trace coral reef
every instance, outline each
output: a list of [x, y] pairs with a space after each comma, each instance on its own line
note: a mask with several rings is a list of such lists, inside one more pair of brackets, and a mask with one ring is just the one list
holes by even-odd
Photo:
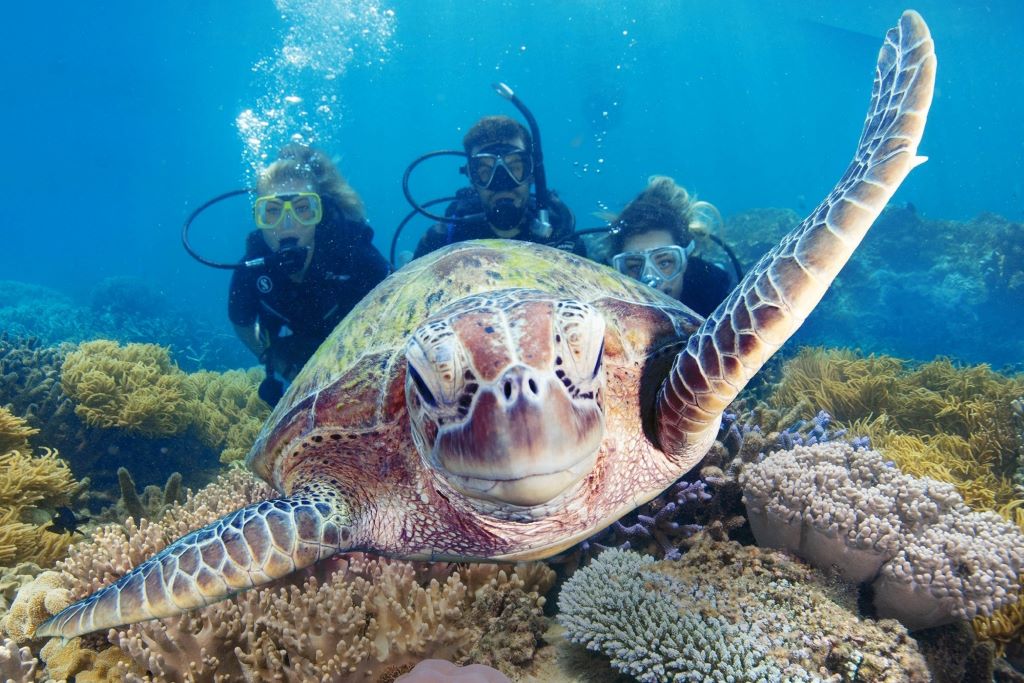
[[418, 663], [409, 673], [403, 675], [396, 679], [396, 683], [446, 683], [450, 681], [466, 683], [512, 683], [510, 679], [499, 671], [484, 665], [476, 664], [460, 667], [449, 661], [433, 659]]
[[[925, 359], [944, 353], [969, 363], [987, 362], [997, 367], [1018, 363], [1024, 356], [1024, 337], [1012, 334], [995, 334], [991, 331], [1020, 329], [1024, 324], [1024, 225], [992, 214], [982, 214], [969, 221], [939, 221], [923, 219], [911, 206], [890, 206], [875, 223], [870, 240], [865, 240], [795, 337], [797, 343], [870, 348], [898, 356]], [[776, 209], [760, 209], [728, 218], [724, 233], [747, 266], [759, 259], [773, 242], [798, 220], [796, 213]], [[864, 301], [874, 302], [873, 307], [864, 307]]]
[[788, 549], [819, 567], [836, 569], [848, 582], [873, 581], [875, 605], [880, 615], [896, 618], [913, 630], [989, 614], [1016, 600], [1024, 554], [1024, 534], [994, 513], [973, 513], [950, 485], [904, 475], [875, 451], [855, 450], [845, 443], [827, 443], [774, 452], [758, 463], [746, 466], [740, 476], [752, 530], [760, 546]]
[[568, 639], [610, 656], [613, 667], [642, 681], [813, 680], [925, 681], [932, 680], [916, 644], [895, 621], [860, 620], [856, 615], [856, 592], [827, 580], [825, 576], [778, 553], [705, 538], [677, 561], [658, 561], [630, 552], [608, 550], [564, 584], [558, 603], [558, 620], [566, 627]]
[[[438, 657], [461, 663], [473, 661], [512, 671], [530, 660], [547, 625], [543, 617], [544, 594], [553, 586], [554, 572], [539, 564], [502, 568], [494, 564], [464, 567], [391, 561], [355, 554], [328, 561], [278, 582], [179, 617], [136, 624], [106, 637], [127, 659], [111, 668], [127, 680], [256, 680], [273, 675], [287, 681], [352, 678], [370, 680], [408, 670], [423, 658]], [[270, 488], [244, 471], [235, 468], [182, 505], [170, 508], [158, 522], [147, 520], [100, 528], [90, 540], [75, 545], [61, 566], [60, 587], [51, 588], [50, 598], [61, 603], [66, 593], [79, 598], [107, 584], [184, 533], [271, 493]], [[58, 606], [36, 600], [44, 609], [29, 612], [18, 633], [28, 634]], [[47, 644], [45, 661], [78, 661], [82, 667], [95, 660], [78, 654], [70, 658], [61, 644]], [[61, 672], [78, 676], [74, 667]]]
[[76, 402], [75, 411], [90, 427], [119, 428], [153, 437], [181, 433], [191, 422], [187, 403], [188, 393], [184, 374], [173, 365], [167, 349], [154, 344], [129, 344], [123, 347], [108, 339], [82, 343], [77, 350], [68, 354], [62, 367], [61, 381], [63, 389]]
[[0, 281], [0, 329], [14, 337], [32, 337], [40, 339], [44, 344], [52, 344], [64, 341], [77, 341], [88, 337], [90, 331], [89, 316], [68, 297], [54, 290], [42, 286], [12, 281]]
[[811, 417], [814, 410], [825, 409], [852, 432], [869, 437], [871, 442], [906, 473], [952, 483], [972, 508], [995, 510], [1015, 498], [1012, 477], [1019, 464], [1022, 441], [1014, 426], [1012, 401], [1024, 392], [1024, 376], [1006, 377], [983, 365], [957, 369], [948, 359], [939, 359], [910, 369], [904, 361], [888, 356], [863, 356], [847, 349], [804, 349], [784, 366], [782, 377], [769, 402], [779, 408], [802, 404], [801, 417]]
[[263, 424], [270, 414], [270, 408], [258, 397], [257, 389], [265, 374], [261, 369], [251, 369], [247, 371], [235, 370], [222, 373], [208, 372], [199, 372], [188, 375], [186, 379], [192, 401], [190, 411], [193, 416], [192, 424], [197, 431], [200, 441], [212, 449], [221, 451], [220, 459], [224, 464], [243, 459], [254, 442]]

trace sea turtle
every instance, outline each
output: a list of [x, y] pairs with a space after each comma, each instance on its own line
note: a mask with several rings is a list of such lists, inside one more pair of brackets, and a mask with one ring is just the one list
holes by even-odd
[[820, 206], [755, 265], [728, 298], [705, 320], [663, 295], [608, 268], [561, 251], [521, 242], [487, 241], [458, 244], [409, 264], [375, 289], [337, 328], [299, 375], [270, 418], [247, 458], [252, 469], [281, 493], [279, 498], [250, 505], [181, 538], [107, 587], [65, 609], [39, 627], [36, 636], [71, 636], [193, 609], [285, 575], [334, 554], [358, 550], [405, 558], [445, 560], [510, 560], [548, 557], [582, 540], [663, 491], [701, 460], [715, 438], [724, 409], [753, 375], [806, 318], [908, 172], [924, 159], [916, 155], [933, 92], [936, 63], [929, 31], [919, 15], [908, 11], [888, 34], [879, 56], [870, 107], [853, 163]]

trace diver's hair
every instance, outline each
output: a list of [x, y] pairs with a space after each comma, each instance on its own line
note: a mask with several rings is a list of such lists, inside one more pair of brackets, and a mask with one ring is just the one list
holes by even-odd
[[532, 138], [529, 131], [519, 122], [507, 116], [499, 115], [483, 117], [469, 129], [463, 139], [463, 146], [467, 156], [473, 149], [491, 144], [503, 142], [519, 137], [523, 139], [527, 151], [532, 153]]
[[620, 253], [628, 238], [654, 230], [664, 230], [670, 233], [675, 244], [685, 247], [692, 241], [709, 233], [714, 222], [721, 224], [721, 218], [717, 209], [708, 202], [698, 201], [669, 176], [651, 176], [645, 189], [624, 208], [618, 216], [614, 216], [610, 222], [613, 228], [611, 233], [612, 253]]
[[278, 158], [260, 174], [257, 187], [260, 194], [265, 194], [272, 186], [289, 181], [307, 182], [321, 198], [324, 214], [323, 223], [342, 223], [345, 219], [357, 222], [365, 221], [365, 210], [362, 200], [356, 192], [348, 183], [334, 164], [323, 152], [307, 146], [292, 142], [278, 152]]

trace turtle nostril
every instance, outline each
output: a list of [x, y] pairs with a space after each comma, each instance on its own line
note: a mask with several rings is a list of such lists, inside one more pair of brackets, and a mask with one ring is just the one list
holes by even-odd
[[512, 383], [510, 380], [506, 380], [503, 384], [503, 392], [506, 399], [507, 400], [511, 399], [512, 394], [513, 390]]
[[528, 381], [528, 387], [530, 392], [535, 395], [539, 393], [537, 385], [534, 379], [531, 377]]

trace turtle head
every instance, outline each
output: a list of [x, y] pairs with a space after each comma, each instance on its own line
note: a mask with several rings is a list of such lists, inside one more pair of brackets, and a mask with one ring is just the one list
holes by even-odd
[[405, 391], [414, 440], [427, 465], [455, 490], [467, 497], [495, 504], [529, 507], [544, 504], [569, 490], [593, 469], [604, 433], [603, 395], [605, 382], [602, 361], [605, 326], [603, 317], [591, 306], [577, 301], [560, 299], [537, 292], [516, 290], [465, 299], [436, 314], [417, 329], [406, 346], [407, 369]]

